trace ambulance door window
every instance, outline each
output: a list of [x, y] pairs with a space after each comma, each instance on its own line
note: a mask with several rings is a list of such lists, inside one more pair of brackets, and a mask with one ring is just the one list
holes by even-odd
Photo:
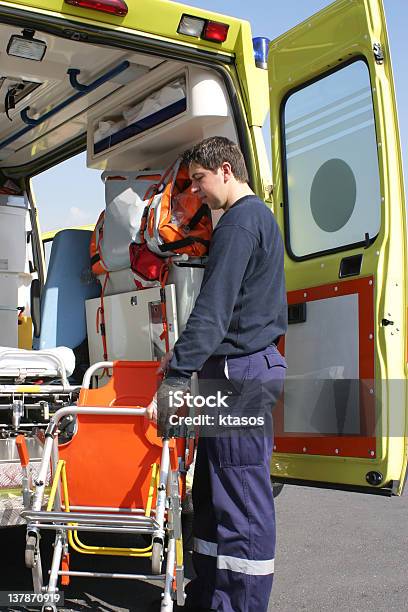
[[295, 259], [309, 258], [329, 252], [347, 249], [354, 245], [363, 244], [373, 240], [379, 231], [381, 216], [380, 184], [376, 137], [369, 71], [364, 60], [357, 60], [289, 94], [283, 109], [283, 135], [286, 152], [285, 176], [286, 184], [285, 228], [288, 252]]

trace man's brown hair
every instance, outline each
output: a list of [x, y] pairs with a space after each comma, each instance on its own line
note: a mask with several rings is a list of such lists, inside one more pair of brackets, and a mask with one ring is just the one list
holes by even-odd
[[227, 138], [219, 136], [216, 136], [205, 139], [191, 148], [185, 151], [183, 155], [183, 161], [188, 166], [193, 162], [202, 166], [203, 168], [214, 171], [221, 167], [224, 162], [228, 162], [231, 166], [232, 173], [237, 180], [243, 183], [248, 182], [248, 174], [243, 156], [241, 151], [237, 145]]

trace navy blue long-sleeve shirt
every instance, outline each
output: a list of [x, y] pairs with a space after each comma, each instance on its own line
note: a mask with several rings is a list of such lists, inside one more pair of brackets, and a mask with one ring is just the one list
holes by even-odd
[[174, 354], [170, 362], [168, 376], [190, 377], [193, 372], [199, 370], [210, 356], [239, 355], [249, 354], [263, 349], [287, 331], [287, 306], [283, 264], [284, 250], [280, 232], [272, 212], [256, 195], [242, 197], [222, 215], [213, 233], [206, 267], [200, 292], [186, 326], [174, 347]]

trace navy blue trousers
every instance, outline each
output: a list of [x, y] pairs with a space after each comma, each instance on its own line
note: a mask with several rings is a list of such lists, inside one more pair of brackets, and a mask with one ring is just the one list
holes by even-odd
[[[273, 444], [272, 409], [282, 392], [286, 363], [275, 346], [271, 345], [264, 350], [248, 356], [232, 357], [211, 357], [200, 372], [200, 393], [207, 396], [219, 388], [229, 396], [228, 407], [219, 406], [213, 415], [218, 427], [208, 427], [200, 432], [193, 485], [194, 520], [193, 525], [194, 544], [193, 561], [197, 577], [187, 585], [187, 603], [194, 608], [204, 608], [225, 612], [266, 612], [273, 582], [275, 547], [275, 518], [273, 494], [270, 479], [270, 466]], [[224, 424], [228, 414], [234, 422], [230, 427]], [[243, 417], [250, 417], [249, 424], [241, 425]]]

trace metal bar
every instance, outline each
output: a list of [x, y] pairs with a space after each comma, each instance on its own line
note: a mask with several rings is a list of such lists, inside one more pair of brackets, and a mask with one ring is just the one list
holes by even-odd
[[82, 415], [93, 415], [104, 416], [108, 415], [113, 416], [144, 416], [146, 413], [146, 408], [103, 407], [78, 407], [73, 405], [58, 409], [50, 420], [50, 424], [53, 423], [55, 427], [63, 417], [71, 414]]
[[[42, 506], [50, 460], [53, 444], [53, 437], [48, 433], [45, 440], [43, 454], [38, 475], [34, 482], [35, 488], [32, 505], [32, 510], [36, 511], [40, 511]], [[50, 424], [47, 429], [47, 432], [50, 428]]]
[[163, 444], [160, 468], [160, 474], [156, 506], [156, 520], [161, 529], [163, 529], [165, 511], [166, 491], [170, 462], [169, 447], [169, 440], [164, 438]]
[[55, 593], [57, 591], [58, 573], [61, 561], [61, 558], [63, 550], [63, 546], [61, 533], [56, 535], [56, 539], [54, 544], [54, 548], [51, 567], [50, 576], [47, 592], [51, 593]]
[[30, 521], [35, 520], [41, 520], [47, 522], [52, 522], [56, 521], [64, 523], [91, 524], [107, 524], [112, 525], [135, 526], [139, 525], [144, 526], [150, 526], [153, 528], [159, 527], [153, 519], [146, 517], [128, 517], [127, 520], [121, 517], [119, 518], [112, 515], [107, 515], [103, 516], [99, 515], [82, 515], [78, 516], [78, 513], [64, 512], [37, 512], [23, 511], [22, 516]]
[[170, 479], [170, 493], [171, 503], [169, 513], [170, 522], [174, 533], [174, 537], [176, 541], [181, 539], [182, 535], [181, 520], [181, 508], [179, 492], [178, 473], [174, 471], [170, 471], [169, 477]]
[[30, 523], [27, 527], [31, 530], [34, 528], [38, 529], [53, 530], [73, 531], [102, 532], [108, 533], [143, 534], [152, 534], [153, 532], [151, 528], [142, 526], [138, 528], [128, 527], [125, 529], [117, 527], [107, 527], [87, 525], [61, 525], [36, 522], [32, 527]]
[[[48, 424], [48, 422], [36, 422], [34, 423], [27, 422], [23, 423], [20, 423], [18, 430], [20, 431], [24, 429], [25, 428], [35, 427], [39, 427], [41, 426], [46, 427]], [[10, 423], [0, 423], [0, 427], [6, 427], [4, 428], [10, 427]], [[5, 460], [0, 460], [0, 463], [6, 461], [10, 461], [7, 459]], [[37, 458], [37, 462], [41, 459]], [[6, 438], [0, 438], [3, 440]], [[27, 406], [24, 407], [27, 408]], [[32, 459], [29, 460], [32, 461]]]
[[[55, 435], [53, 442], [51, 457], [52, 473], [56, 472], [59, 462], [58, 438]], [[57, 488], [57, 492], [54, 505], [55, 510], [60, 512], [61, 510], [62, 495], [61, 494], [61, 481], [58, 477]], [[61, 468], [65, 475], [65, 461], [63, 461], [62, 467]], [[49, 509], [52, 510], [52, 507]]]
[[[113, 507], [95, 506], [76, 506], [70, 505], [70, 511], [81, 510], [90, 510], [110, 512], [127, 513], [132, 513], [137, 514], [139, 513], [144, 514], [146, 509], [120, 508]], [[64, 507], [64, 503], [62, 506]], [[151, 511], [154, 512], [154, 510]]]
[[[123, 525], [125, 522], [122, 515], [111, 513], [102, 514], [98, 513], [84, 513], [65, 511], [42, 511], [24, 510], [23, 513], [26, 518], [44, 518], [49, 517], [49, 520], [57, 520], [66, 518], [69, 522], [78, 521], [82, 519], [107, 519], [120, 520]], [[148, 524], [156, 521], [149, 517], [136, 515], [127, 517], [129, 523], [138, 523], [142, 522]]]
[[82, 385], [84, 389], [89, 389], [90, 384], [92, 376], [99, 370], [102, 369], [113, 368], [113, 361], [106, 361], [104, 362], [98, 362], [90, 366], [86, 371], [83, 380]]
[[59, 570], [58, 575], [62, 576], [64, 575], [76, 577], [101, 578], [127, 579], [144, 580], [151, 580], [160, 581], [164, 580], [165, 575], [163, 574], [156, 575], [134, 574], [110, 573], [95, 572], [77, 571], [63, 571]]
[[168, 547], [166, 565], [166, 570], [165, 585], [164, 594], [162, 602], [162, 609], [168, 606], [171, 610], [173, 604], [171, 596], [173, 579], [174, 577], [175, 551], [175, 545], [174, 538], [170, 538], [168, 543]]
[[33, 589], [35, 593], [42, 593], [43, 585], [43, 578], [42, 567], [41, 552], [39, 548], [38, 553], [37, 562], [31, 571], [32, 573]]
[[[64, 393], [70, 393], [81, 390], [81, 386], [65, 385], [67, 386], [59, 385], [33, 385], [20, 383], [15, 385], [0, 385], [0, 394], [3, 393], [7, 394], [12, 393], [23, 393], [39, 395], [47, 394], [48, 395], [52, 395]], [[0, 374], [2, 377], [7, 375], [17, 377], [20, 372], [16, 370], [8, 371], [0, 370]], [[26, 371], [25, 376], [43, 376], [45, 371], [40, 371], [36, 372]]]

